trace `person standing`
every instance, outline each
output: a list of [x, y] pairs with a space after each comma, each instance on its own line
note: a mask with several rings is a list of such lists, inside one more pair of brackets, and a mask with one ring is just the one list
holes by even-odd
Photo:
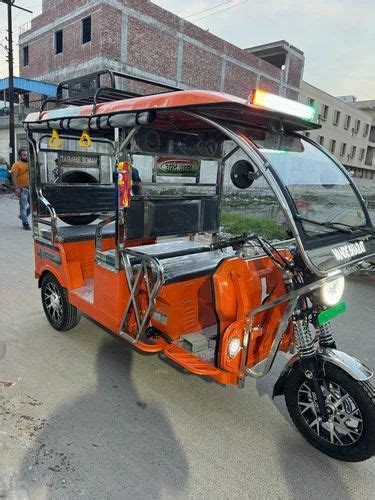
[[14, 188], [17, 196], [19, 196], [20, 213], [19, 218], [21, 219], [24, 230], [30, 230], [28, 219], [30, 212], [29, 185], [29, 172], [28, 155], [26, 149], [20, 149], [18, 152], [19, 159], [11, 166], [11, 175]]

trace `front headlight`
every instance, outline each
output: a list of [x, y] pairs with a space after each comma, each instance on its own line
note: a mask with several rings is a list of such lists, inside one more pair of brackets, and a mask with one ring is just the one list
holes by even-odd
[[322, 303], [327, 306], [333, 306], [339, 302], [343, 294], [345, 283], [345, 277], [340, 277], [335, 280], [325, 284], [321, 287], [320, 292], [320, 298]]
[[230, 358], [234, 358], [238, 354], [241, 349], [241, 341], [239, 337], [235, 337], [229, 342], [228, 349], [228, 355]]

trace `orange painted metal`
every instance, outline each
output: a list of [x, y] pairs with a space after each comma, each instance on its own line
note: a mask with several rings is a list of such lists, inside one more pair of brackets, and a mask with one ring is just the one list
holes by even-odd
[[[266, 282], [267, 301], [286, 294], [281, 272], [268, 256], [245, 260], [235, 257], [223, 261], [213, 276], [203, 276], [187, 281], [166, 285], [162, 287], [156, 300], [155, 311], [160, 313], [151, 318], [152, 325], [169, 337], [173, 344], [160, 337], [133, 344], [138, 350], [151, 353], [161, 352], [193, 373], [207, 375], [224, 384], [236, 384], [243, 375], [240, 371], [240, 354], [232, 358], [228, 357], [228, 344], [236, 335], [242, 342], [248, 313], [262, 303], [262, 277]], [[129, 291], [123, 270], [115, 272], [94, 263], [94, 240], [49, 245], [35, 240], [35, 276], [39, 278], [46, 272], [52, 272], [63, 286], [67, 289], [70, 302], [88, 316], [114, 333], [119, 334], [123, 312], [129, 298]], [[267, 357], [278, 326], [286, 305], [281, 305], [254, 317], [250, 334], [249, 355], [245, 365], [252, 367]], [[183, 349], [175, 343], [183, 334], [199, 331], [215, 323], [219, 318], [219, 329], [217, 367], [203, 360]], [[288, 350], [292, 342], [291, 327], [289, 325], [280, 347], [284, 351]], [[103, 250], [114, 247], [114, 238], [103, 239]], [[140, 245], [141, 241], [132, 241], [130, 245]], [[140, 305], [146, 299], [141, 292]], [[129, 334], [133, 331], [130, 325]]]
[[[246, 323], [247, 314], [255, 308], [261, 305], [261, 296], [262, 292], [261, 277], [266, 279], [266, 287], [267, 301], [271, 301], [286, 293], [281, 271], [268, 256], [255, 259], [243, 260], [235, 258], [226, 261], [218, 268], [213, 277], [216, 309], [219, 321], [221, 336], [218, 359], [219, 367], [240, 375], [240, 367], [241, 357], [240, 352], [233, 358], [228, 358], [228, 350], [229, 342], [235, 337], [239, 337], [242, 344]], [[286, 304], [282, 304], [264, 313], [259, 314], [254, 317], [250, 330], [249, 347], [249, 353], [246, 363], [247, 367], [252, 367], [267, 357], [285, 308]], [[288, 326], [279, 349], [287, 351], [292, 343], [291, 326]]]
[[[95, 115], [101, 115], [120, 112], [127, 112], [148, 110], [181, 108], [185, 107], [211, 105], [239, 105], [239, 107], [247, 108], [252, 107], [246, 100], [235, 96], [223, 93], [199, 90], [188, 90], [186, 91], [170, 92], [144, 96], [129, 99], [125, 99], [97, 105]], [[65, 116], [92, 116], [92, 105], [86, 105], [72, 110], [64, 109]], [[46, 120], [56, 117], [56, 112], [53, 116], [48, 110], [41, 113], [31, 113], [26, 117], [25, 122], [27, 123]]]
[[[172, 339], [177, 339], [183, 334], [199, 331], [215, 323], [216, 319], [212, 302], [212, 293], [210, 276], [204, 276], [187, 281], [167, 285], [162, 287], [157, 298], [155, 308], [157, 312], [152, 319], [153, 325]], [[164, 322], [158, 321], [158, 317], [165, 318]]]
[[192, 373], [203, 376], [210, 376], [218, 382], [224, 384], [237, 384], [237, 377], [232, 374], [215, 367], [197, 356], [187, 351], [175, 344], [172, 344], [163, 350], [165, 355]]

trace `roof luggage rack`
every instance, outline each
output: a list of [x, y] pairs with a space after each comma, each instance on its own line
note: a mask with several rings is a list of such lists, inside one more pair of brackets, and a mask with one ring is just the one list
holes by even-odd
[[181, 91], [182, 89], [156, 81], [106, 69], [86, 75], [72, 79], [63, 81], [58, 84], [56, 92], [56, 97], [48, 97], [42, 102], [40, 112], [44, 111], [47, 104], [51, 103], [55, 103], [55, 108], [59, 108], [70, 105], [80, 106], [92, 104], [94, 113], [97, 104], [112, 101], [144, 96], [148, 93], [136, 93], [117, 86], [127, 87], [129, 82], [135, 82], [160, 88], [162, 92], [150, 92], [153, 94], [177, 91]]

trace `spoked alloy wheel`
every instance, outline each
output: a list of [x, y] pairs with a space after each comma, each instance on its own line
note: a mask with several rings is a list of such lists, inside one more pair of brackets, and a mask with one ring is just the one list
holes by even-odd
[[44, 297], [46, 308], [48, 312], [48, 316], [52, 319], [53, 323], [56, 324], [60, 323], [63, 315], [62, 299], [60, 291], [55, 283], [51, 282], [48, 282], [44, 290]]
[[289, 413], [296, 426], [307, 440], [322, 452], [334, 458], [352, 462], [363, 461], [375, 455], [375, 433], [373, 428], [375, 420], [375, 389], [368, 381], [358, 381], [354, 379], [341, 369], [330, 363], [325, 363], [325, 376], [319, 380], [329, 419], [326, 423], [320, 415], [319, 407], [309, 383], [302, 372], [299, 364], [295, 365], [288, 376], [285, 385], [285, 398]]
[[363, 419], [359, 407], [346, 391], [339, 385], [323, 379], [321, 386], [326, 405], [329, 421], [325, 422], [321, 419], [311, 390], [306, 381], [300, 388], [298, 394], [298, 405], [301, 413], [309, 427], [317, 433], [317, 435], [331, 443], [344, 446], [352, 444], [359, 440], [362, 434], [363, 428]]
[[51, 325], [58, 331], [68, 331], [77, 325], [80, 319], [80, 313], [77, 308], [70, 304], [67, 292], [65, 288], [63, 288], [53, 274], [48, 273], [42, 278], [41, 289], [41, 293], [43, 308], [47, 318]]

